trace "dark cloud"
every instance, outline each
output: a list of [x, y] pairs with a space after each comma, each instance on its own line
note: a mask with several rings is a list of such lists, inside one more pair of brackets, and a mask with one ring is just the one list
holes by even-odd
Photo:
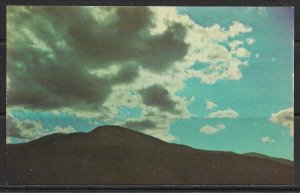
[[166, 32], [160, 35], [149, 38], [146, 44], [146, 50], [143, 51], [147, 53], [142, 55], [140, 61], [145, 64], [145, 67], [153, 71], [159, 72], [168, 68], [174, 63], [172, 62], [178, 61], [182, 59], [182, 57], [186, 55], [188, 49], [188, 45], [182, 42], [186, 35], [186, 28], [180, 24], [176, 24], [172, 25], [166, 30]]
[[139, 66], [135, 64], [124, 64], [120, 70], [118, 71], [117, 75], [112, 78], [114, 79], [112, 79], [115, 84], [125, 84], [133, 82], [135, 79], [135, 78], [139, 76]]
[[[8, 16], [7, 74], [10, 81], [7, 93], [7, 106], [22, 106], [27, 108], [49, 110], [54, 109], [69, 108], [77, 110], [97, 111], [108, 98], [114, 85], [131, 83], [138, 77], [140, 68], [146, 68], [156, 73], [160, 73], [171, 67], [173, 63], [183, 58], [186, 54], [189, 46], [183, 41], [186, 34], [185, 27], [178, 23], [170, 23], [168, 29], [161, 34], [151, 35], [149, 30], [154, 24], [152, 11], [146, 7], [120, 7], [114, 8], [104, 7], [8, 7]], [[154, 86], [152, 89], [159, 95], [151, 94], [146, 90], [141, 91], [144, 101], [147, 105], [156, 106], [163, 110], [174, 110], [175, 102], [170, 99], [166, 90], [161, 87]], [[112, 65], [118, 65], [120, 69], [117, 74], [100, 77], [90, 73], [92, 70], [105, 69]], [[94, 15], [100, 16], [110, 14], [102, 20]], [[91, 14], [97, 10], [98, 14]]]
[[127, 121], [124, 126], [130, 129], [138, 130], [151, 129], [155, 129], [156, 127], [156, 126], [155, 122], [154, 122], [150, 120], [140, 120], [142, 121], [136, 120], [129, 120], [131, 121]]
[[11, 86], [8, 91], [7, 103], [10, 105], [23, 106], [28, 108], [49, 109], [61, 108], [71, 106], [75, 108], [80, 108], [84, 106], [91, 108], [95, 103], [101, 105], [108, 97], [111, 90], [111, 86], [109, 81], [95, 76], [91, 76], [86, 70], [79, 67], [72, 68], [70, 65], [58, 65], [54, 63], [49, 63], [44, 66], [42, 62], [39, 66], [33, 67], [29, 65], [24, 67], [23, 73], [13, 72], [10, 73], [10, 82]]
[[169, 92], [165, 88], [160, 85], [155, 85], [148, 87], [141, 90], [139, 92], [142, 97], [143, 103], [149, 106], [159, 107], [158, 108], [163, 111], [176, 112], [176, 102], [171, 99], [170, 96]]

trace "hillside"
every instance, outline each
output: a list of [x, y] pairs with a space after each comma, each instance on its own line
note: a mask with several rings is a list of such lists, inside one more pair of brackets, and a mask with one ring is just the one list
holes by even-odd
[[242, 154], [244, 155], [256, 157], [264, 159], [270, 159], [284, 164], [293, 165], [293, 162], [290, 160], [289, 160], [282, 158], [276, 158], [272, 157], [262, 154], [253, 152], [249, 152], [249, 153]]
[[101, 126], [88, 133], [58, 134], [49, 135], [28, 143], [22, 144], [11, 144], [7, 145], [7, 180], [9, 184], [122, 184], [233, 184], [291, 184], [293, 177], [293, 167], [292, 162], [284, 162], [268, 157], [262, 158], [251, 155], [241, 155], [229, 152], [219, 152], [199, 150], [182, 145], [171, 144], [141, 133], [117, 126]]

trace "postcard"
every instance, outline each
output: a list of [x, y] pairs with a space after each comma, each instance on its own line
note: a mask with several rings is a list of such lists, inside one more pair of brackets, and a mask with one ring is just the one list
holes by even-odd
[[294, 99], [293, 95], [294, 11], [293, 7], [180, 7], [158, 6], [153, 7], [107, 6], [7, 6], [7, 99], [6, 118], [7, 150], [6, 167], [7, 183], [17, 185], [35, 184], [44, 185], [248, 185], [276, 185], [293, 184], [294, 156]]

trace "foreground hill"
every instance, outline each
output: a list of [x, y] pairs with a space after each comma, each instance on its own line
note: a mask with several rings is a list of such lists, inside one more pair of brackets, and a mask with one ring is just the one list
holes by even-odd
[[181, 145], [167, 143], [147, 135], [124, 128], [116, 126], [101, 126], [88, 133], [60, 134], [49, 135], [28, 143], [22, 144], [11, 144], [7, 145], [7, 180], [9, 184], [122, 184], [233, 184], [291, 184], [293, 177], [293, 163], [288, 161], [283, 162], [273, 158], [258, 156], [254, 154], [248, 155], [241, 155], [229, 152], [220, 152], [200, 150]]
[[270, 159], [284, 164], [293, 165], [293, 162], [289, 160], [281, 158], [277, 158], [271, 157], [266, 155], [253, 152], [248, 153], [242, 154], [244, 155], [256, 157], [264, 159]]

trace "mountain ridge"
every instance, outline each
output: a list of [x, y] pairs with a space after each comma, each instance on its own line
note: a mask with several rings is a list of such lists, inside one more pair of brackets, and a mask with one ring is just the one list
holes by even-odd
[[293, 177], [293, 162], [280, 162], [274, 158], [262, 158], [252, 155], [245, 155], [228, 152], [201, 150], [178, 144], [171, 144], [145, 134], [122, 127], [105, 125], [98, 127], [87, 133], [82, 132], [69, 134], [54, 134], [37, 139], [28, 143], [20, 144], [7, 145], [7, 179], [9, 184], [246, 184], [291, 184]]

